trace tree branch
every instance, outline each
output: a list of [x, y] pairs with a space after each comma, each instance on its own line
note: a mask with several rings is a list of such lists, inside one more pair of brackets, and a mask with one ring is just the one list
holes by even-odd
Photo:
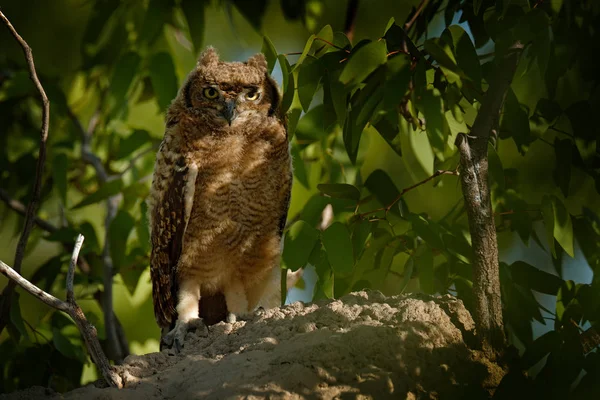
[[504, 349], [506, 339], [504, 333], [500, 287], [497, 240], [488, 182], [488, 167], [487, 148], [491, 133], [498, 121], [498, 116], [517, 67], [523, 45], [517, 41], [511, 47], [504, 58], [496, 68], [496, 75], [491, 82], [475, 120], [469, 136], [462, 134], [458, 134], [456, 142], [461, 158], [460, 165], [462, 188], [468, 218], [474, 256], [473, 269], [475, 304], [475, 318], [478, 334], [483, 350], [492, 358]]
[[11, 282], [14, 282], [46, 304], [58, 310], [66, 313], [73, 319], [84, 339], [88, 351], [93, 361], [101, 372], [105, 380], [111, 387], [123, 388], [123, 383], [121, 378], [111, 366], [102, 349], [98, 340], [96, 328], [90, 324], [82, 310], [75, 301], [73, 294], [73, 282], [74, 270], [80, 249], [84, 239], [82, 235], [79, 235], [72, 256], [68, 274], [67, 275], [67, 302], [63, 301], [47, 293], [31, 283], [9, 266], [0, 260], [0, 272], [9, 278]]
[[[104, 246], [102, 254], [103, 264], [103, 282], [104, 286], [102, 306], [103, 304], [105, 328], [109, 355], [114, 361], [121, 362], [128, 354], [128, 346], [122, 346], [122, 343], [127, 343], [126, 338], [122, 337], [122, 330], [117, 329], [116, 317], [113, 308], [113, 282], [114, 272], [113, 261], [110, 253], [109, 238], [109, 228], [118, 211], [121, 195], [115, 195], [106, 200], [106, 209]], [[98, 181], [102, 184], [116, 178], [108, 174], [100, 158], [93, 153], [91, 144], [93, 134], [100, 120], [100, 108], [98, 108], [90, 120], [87, 131], [72, 110], [68, 107], [66, 112], [75, 125], [80, 133], [82, 142], [81, 153], [83, 160], [94, 168]]]
[[[39, 94], [42, 104], [42, 118], [39, 150], [34, 184], [32, 193], [32, 197], [25, 211], [25, 218], [23, 230], [18, 242], [14, 262], [14, 268], [16, 272], [20, 272], [27, 244], [34, 222], [40, 198], [42, 179], [46, 157], [46, 144], [48, 136], [49, 122], [49, 101], [37, 75], [31, 49], [25, 40], [20, 36], [6, 16], [0, 10], [0, 19], [7, 27], [12, 35], [21, 46], [27, 62], [29, 71], [30, 78], [33, 82]], [[9, 281], [2, 294], [2, 301], [0, 305], [0, 334], [8, 322], [12, 297], [15, 287], [15, 282]]]

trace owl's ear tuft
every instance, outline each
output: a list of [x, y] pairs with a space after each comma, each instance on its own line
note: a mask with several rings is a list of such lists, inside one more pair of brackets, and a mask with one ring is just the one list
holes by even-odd
[[249, 58], [246, 63], [248, 65], [261, 70], [262, 72], [266, 73], [267, 71], [267, 62], [265, 56], [261, 53], [259, 53]]
[[211, 46], [208, 46], [200, 55], [198, 61], [197, 66], [206, 66], [213, 65], [217, 64], [219, 60], [219, 56], [215, 48]]

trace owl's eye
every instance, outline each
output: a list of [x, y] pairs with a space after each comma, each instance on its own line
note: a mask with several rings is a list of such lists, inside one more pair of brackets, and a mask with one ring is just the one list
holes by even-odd
[[253, 90], [246, 93], [246, 100], [250, 101], [254, 101], [258, 99], [260, 95], [260, 94], [257, 90]]
[[203, 95], [208, 99], [214, 99], [218, 97], [218, 91], [214, 88], [210, 87], [203, 89]]

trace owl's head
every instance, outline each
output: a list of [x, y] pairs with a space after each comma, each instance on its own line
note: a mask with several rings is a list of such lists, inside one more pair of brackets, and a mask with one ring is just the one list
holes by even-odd
[[275, 82], [268, 74], [266, 59], [263, 54], [256, 54], [244, 62], [228, 62], [220, 61], [217, 52], [210, 47], [201, 54], [195, 69], [190, 74], [180, 94], [186, 108], [203, 117], [204, 121], [208, 122], [214, 127], [232, 127], [246, 124], [250, 121], [256, 121], [259, 116], [267, 117], [277, 116], [279, 110], [280, 96]]

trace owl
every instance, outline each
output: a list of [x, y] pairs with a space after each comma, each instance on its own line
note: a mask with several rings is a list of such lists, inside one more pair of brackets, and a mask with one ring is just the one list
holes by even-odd
[[181, 350], [187, 331], [204, 325], [201, 318], [218, 320], [225, 310], [228, 321], [249, 316], [258, 306], [268, 307], [277, 305], [280, 291], [280, 267], [281, 239], [288, 211], [292, 181], [291, 161], [285, 118], [280, 112], [280, 95], [275, 81], [269, 76], [265, 57], [260, 53], [243, 62], [222, 62], [213, 48], [208, 48], [201, 55], [195, 68], [190, 74], [166, 113], [166, 131], [157, 155], [148, 203], [152, 250], [150, 263], [155, 317], [162, 330], [162, 344]]

